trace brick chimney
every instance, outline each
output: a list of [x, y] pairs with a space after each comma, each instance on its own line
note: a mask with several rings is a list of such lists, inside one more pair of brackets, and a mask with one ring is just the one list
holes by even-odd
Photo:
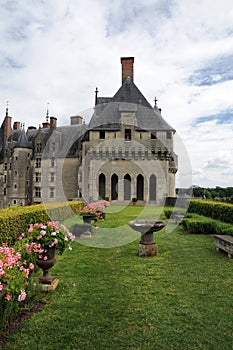
[[129, 76], [133, 82], [133, 71], [134, 57], [123, 57], [121, 58], [122, 70], [122, 82]]
[[17, 122], [14, 122], [13, 126], [13, 130], [19, 130], [20, 128], [20, 122], [16, 121]]
[[43, 129], [46, 128], [50, 128], [50, 123], [46, 121], [47, 122], [43, 122], [42, 125]]
[[6, 143], [6, 141], [11, 134], [11, 121], [12, 119], [9, 115], [8, 117], [8, 113], [7, 113], [4, 120], [2, 125], [3, 129], [3, 134], [4, 146]]
[[52, 116], [50, 118], [50, 129], [54, 130], [55, 128], [56, 130], [57, 122], [57, 118], [56, 118]]

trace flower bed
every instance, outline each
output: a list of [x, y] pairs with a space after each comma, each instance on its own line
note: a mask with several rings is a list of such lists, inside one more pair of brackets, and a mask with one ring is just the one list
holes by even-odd
[[[31, 277], [37, 258], [41, 259], [42, 257], [46, 258], [44, 245], [48, 242], [50, 246], [55, 246], [58, 253], [62, 254], [66, 248], [72, 249], [70, 244], [75, 238], [66, 227], [58, 222], [48, 222], [44, 224], [42, 223], [31, 224], [28, 230], [20, 235], [18, 240], [13, 247], [9, 247], [7, 243], [3, 243], [0, 247], [0, 324], [0, 328], [6, 325], [6, 320], [8, 320], [14, 316], [17, 309], [17, 304], [25, 300], [27, 296], [27, 290], [30, 285]], [[5, 312], [8, 308], [11, 310], [10, 315]], [[8, 307], [8, 303], [10, 303], [11, 307]]]

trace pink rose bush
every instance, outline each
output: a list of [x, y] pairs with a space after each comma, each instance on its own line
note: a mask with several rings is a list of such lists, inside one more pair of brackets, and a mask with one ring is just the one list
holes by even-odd
[[18, 301], [22, 301], [26, 299], [26, 294], [25, 290], [28, 284], [28, 280], [30, 273], [34, 268], [34, 265], [30, 265], [30, 267], [27, 267], [27, 261], [23, 260], [21, 254], [14, 249], [10, 247], [9, 248], [7, 244], [3, 244], [0, 248], [0, 292], [2, 296], [4, 296], [7, 301], [10, 301], [13, 294], [18, 296]]
[[50, 246], [55, 246], [58, 253], [62, 254], [66, 248], [72, 249], [70, 245], [73, 240], [74, 242], [75, 237], [66, 227], [58, 222], [48, 222], [44, 224], [41, 223], [31, 224], [27, 232], [22, 233], [13, 247], [9, 247], [6, 243], [0, 246], [0, 298], [4, 297], [7, 302], [11, 300], [13, 296], [17, 296], [18, 303], [25, 300], [27, 295], [26, 291], [29, 284], [29, 279], [30, 275], [34, 270], [35, 263], [37, 258], [42, 258], [46, 261], [46, 255], [42, 254], [47, 251], [44, 248], [44, 244], [48, 242]]

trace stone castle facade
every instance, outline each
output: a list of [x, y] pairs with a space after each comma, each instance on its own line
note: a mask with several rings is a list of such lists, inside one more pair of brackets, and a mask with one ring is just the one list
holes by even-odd
[[25, 131], [19, 122], [15, 122], [12, 127], [12, 119], [8, 114], [8, 107], [0, 131], [0, 207], [28, 205], [46, 202], [56, 202], [79, 199], [93, 201], [108, 197], [112, 201], [119, 203], [126, 203], [131, 201], [133, 197], [140, 201], [160, 205], [164, 203], [166, 197], [175, 197], [175, 175], [177, 171], [177, 157], [173, 149], [173, 139], [175, 131], [163, 118], [155, 100], [155, 106], [152, 107], [134, 83], [134, 57], [121, 58], [122, 70], [122, 85], [113, 97], [99, 97], [96, 88], [94, 112], [89, 124], [84, 124], [82, 116], [72, 116], [70, 126], [57, 127], [57, 119], [49, 116], [47, 111], [46, 121], [38, 128], [31, 126]]

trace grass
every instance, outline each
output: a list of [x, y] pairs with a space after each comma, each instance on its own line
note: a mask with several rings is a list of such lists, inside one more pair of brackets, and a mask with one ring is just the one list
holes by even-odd
[[[47, 303], [42, 310], [23, 323], [18, 331], [10, 336], [3, 349], [55, 349], [110, 350], [130, 349], [134, 350], [151, 349], [200, 349], [227, 350], [233, 349], [233, 319], [232, 315], [233, 303], [232, 299], [233, 287], [232, 281], [233, 277], [232, 260], [222, 253], [215, 251], [212, 238], [204, 235], [185, 235], [180, 226], [169, 233], [163, 230], [153, 235], [160, 250], [156, 257], [141, 258], [137, 256], [138, 239], [120, 247], [105, 249], [87, 246], [83, 241], [74, 244], [73, 250], [59, 257], [52, 271], [60, 280], [58, 288], [52, 293], [47, 294]], [[119, 216], [119, 209], [108, 213], [106, 220], [98, 225], [115, 227], [117, 219], [129, 234], [131, 229], [126, 226], [126, 222], [138, 216], [142, 208], [135, 206], [121, 210]], [[150, 215], [151, 207], [145, 215]], [[99, 235], [99, 228], [94, 239]]]

